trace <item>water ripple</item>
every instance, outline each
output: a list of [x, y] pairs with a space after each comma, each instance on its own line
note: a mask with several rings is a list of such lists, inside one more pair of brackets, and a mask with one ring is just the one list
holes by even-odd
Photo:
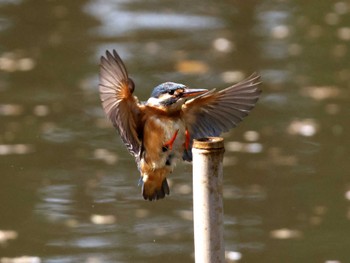
[[199, 29], [218, 28], [222, 26], [222, 22], [216, 18], [206, 16], [192, 15], [187, 15], [176, 13], [143, 12], [131, 12], [120, 8], [120, 5], [107, 1], [96, 1], [86, 6], [85, 11], [101, 20], [102, 26], [96, 31], [100, 34], [106, 37], [110, 37], [123, 34], [139, 29], [171, 29], [182, 30]]

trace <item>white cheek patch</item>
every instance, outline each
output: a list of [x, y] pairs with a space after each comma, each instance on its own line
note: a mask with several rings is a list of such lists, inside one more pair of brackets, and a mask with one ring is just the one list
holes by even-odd
[[154, 105], [159, 105], [159, 100], [156, 98], [152, 97], [147, 100], [147, 104]]

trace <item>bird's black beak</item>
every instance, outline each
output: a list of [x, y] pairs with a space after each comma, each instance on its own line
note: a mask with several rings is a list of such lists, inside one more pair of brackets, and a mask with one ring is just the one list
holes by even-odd
[[202, 94], [208, 92], [208, 90], [206, 89], [188, 89], [186, 88], [182, 94], [182, 97], [188, 98], [190, 97], [194, 97]]

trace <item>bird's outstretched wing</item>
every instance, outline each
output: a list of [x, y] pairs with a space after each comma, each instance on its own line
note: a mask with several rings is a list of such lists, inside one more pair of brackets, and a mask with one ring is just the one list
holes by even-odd
[[141, 119], [141, 113], [139, 104], [136, 98], [132, 94], [134, 90], [134, 83], [129, 77], [125, 66], [121, 59], [115, 50], [113, 50], [113, 54], [106, 50], [106, 56], [101, 57], [100, 67], [99, 90], [103, 108], [106, 114], [118, 131], [124, 143], [131, 154], [137, 159], [139, 158], [140, 147], [141, 148], [139, 123]]
[[[183, 106], [184, 117], [190, 134], [190, 139], [191, 145], [193, 139], [211, 136], [218, 136], [222, 133], [227, 131], [237, 126], [237, 124], [243, 120], [255, 106], [261, 92], [259, 88], [260, 80], [260, 75], [254, 74], [245, 80], [218, 92], [212, 90], [200, 96], [186, 102]], [[191, 161], [192, 157], [190, 150], [183, 155], [184, 160]]]

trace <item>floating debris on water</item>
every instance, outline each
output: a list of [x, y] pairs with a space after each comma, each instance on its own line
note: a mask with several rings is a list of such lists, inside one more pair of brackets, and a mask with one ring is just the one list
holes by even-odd
[[20, 154], [26, 154], [34, 152], [34, 146], [29, 144], [0, 144], [0, 155]]
[[15, 104], [0, 104], [0, 115], [7, 116], [16, 116], [22, 114], [24, 111], [23, 106]]
[[116, 219], [114, 215], [100, 215], [94, 214], [96, 215], [91, 215], [90, 219], [92, 223], [99, 225], [112, 224], [114, 224], [116, 221]]
[[6, 72], [25, 71], [29, 71], [33, 69], [34, 68], [36, 63], [35, 63], [34, 59], [26, 57], [19, 57], [19, 55], [12, 52], [7, 52], [0, 55], [0, 70], [2, 70]]
[[235, 251], [225, 251], [225, 258], [227, 261], [228, 262], [235, 262], [241, 260], [242, 256], [243, 255], [239, 252]]
[[260, 137], [259, 133], [256, 131], [246, 131], [243, 136], [244, 136], [244, 139], [250, 142], [258, 141]]
[[107, 164], [113, 165], [114, 164], [118, 161], [118, 156], [114, 153], [106, 149], [100, 148], [99, 149], [95, 149], [93, 153], [94, 157], [95, 158], [103, 161]]
[[41, 261], [42, 260], [38, 257], [27, 256], [23, 256], [21, 257], [10, 258], [6, 257], [0, 258], [0, 262], [3, 263], [40, 263]]
[[338, 29], [337, 34], [339, 39], [346, 41], [350, 41], [350, 27], [342, 27]]
[[[16, 231], [10, 230], [0, 230], [0, 244], [4, 244], [9, 240], [13, 240], [17, 238], [18, 237], [18, 233]], [[1, 260], [0, 262], [2, 262]]]
[[287, 38], [290, 34], [290, 30], [288, 26], [284, 25], [277, 25], [271, 29], [271, 36], [276, 39], [283, 39]]
[[331, 98], [339, 97], [340, 93], [340, 89], [334, 86], [311, 86], [309, 87], [304, 87], [301, 91], [301, 95], [314, 99], [319, 101]]
[[179, 61], [176, 65], [176, 70], [182, 73], [189, 74], [203, 74], [209, 71], [209, 67], [205, 62], [197, 60], [181, 60], [183, 61]]
[[36, 105], [33, 110], [34, 114], [37, 116], [44, 117], [42, 116], [47, 116], [50, 112], [49, 108], [47, 107], [49, 106], [43, 105]]
[[217, 51], [222, 52], [229, 52], [233, 50], [235, 48], [233, 43], [229, 40], [225, 38], [218, 38], [213, 41], [213, 46]]
[[226, 83], [235, 83], [241, 81], [245, 78], [245, 74], [241, 71], [237, 71], [239, 70], [235, 71], [227, 71], [222, 73], [221, 76], [222, 80]]
[[293, 120], [289, 125], [287, 129], [287, 131], [289, 134], [296, 135], [300, 135], [308, 137], [315, 135], [319, 129], [319, 126], [314, 119], [307, 119], [301, 120], [297, 119], [299, 120]]
[[183, 219], [185, 220], [192, 221], [193, 221], [193, 212], [192, 210], [188, 210], [182, 209], [184, 210], [177, 210], [176, 213], [178, 215]]
[[226, 143], [225, 148], [228, 151], [236, 152], [255, 153], [259, 153], [263, 151], [263, 147], [261, 143], [255, 143], [257, 142], [251, 143], [246, 143], [235, 141], [231, 142]]
[[301, 231], [297, 230], [290, 229], [284, 228], [280, 229], [277, 229], [270, 232], [270, 237], [277, 239], [294, 239], [301, 238], [303, 235]]

